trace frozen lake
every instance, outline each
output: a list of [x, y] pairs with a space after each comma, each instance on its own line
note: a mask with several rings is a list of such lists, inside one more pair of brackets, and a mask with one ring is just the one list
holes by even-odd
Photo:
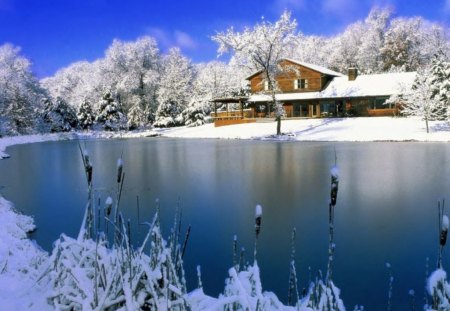
[[[136, 195], [140, 198], [140, 221], [150, 220], [155, 211], [155, 199], [160, 199], [164, 236], [169, 234], [177, 204], [183, 208], [183, 235], [189, 223], [193, 227], [184, 262], [190, 291], [196, 287], [196, 266], [201, 265], [205, 292], [215, 296], [222, 291], [228, 268], [232, 265], [232, 236], [237, 235], [240, 247], [246, 247], [248, 260], [252, 261], [255, 204], [263, 205], [263, 218], [259, 246], [259, 264], [264, 289], [273, 292], [286, 303], [290, 257], [290, 240], [292, 228], [297, 228], [297, 267], [300, 288], [306, 287], [310, 278], [314, 278], [318, 270], [326, 271], [328, 235], [328, 206], [330, 182], [329, 170], [337, 153], [340, 181], [335, 223], [335, 245], [334, 279], [346, 306], [351, 311], [356, 304], [365, 306], [367, 311], [385, 309], [387, 304], [389, 274], [385, 262], [391, 263], [393, 276], [393, 309], [402, 310], [410, 309], [409, 289], [414, 289], [417, 311], [423, 306], [427, 256], [429, 260], [429, 272], [435, 269], [437, 253], [437, 201], [450, 194], [450, 145], [435, 143], [323, 143], [169, 139], [152, 138], [124, 140], [93, 140], [80, 143], [89, 151], [94, 168], [95, 195], [102, 202], [116, 191], [116, 162], [123, 152], [126, 176], [121, 208], [132, 223], [132, 239], [135, 245], [141, 243], [145, 228], [137, 226]], [[13, 202], [19, 210], [34, 217], [38, 230], [31, 236], [47, 251], [62, 231], [76, 237], [80, 226], [87, 196], [85, 177], [77, 141], [62, 141], [15, 146], [8, 149], [11, 159], [0, 161], [0, 193]], [[444, 268], [449, 266], [449, 252], [444, 251]]]

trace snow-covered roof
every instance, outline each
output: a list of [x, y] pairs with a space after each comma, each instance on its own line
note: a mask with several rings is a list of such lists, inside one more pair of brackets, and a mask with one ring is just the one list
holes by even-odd
[[[366, 75], [359, 75], [354, 81], [349, 81], [347, 76], [334, 77], [327, 87], [320, 92], [310, 92], [282, 93], [276, 94], [276, 99], [279, 101], [306, 100], [310, 99], [327, 98], [371, 97], [372, 96], [389, 96], [395, 94], [399, 94], [411, 87], [416, 76], [416, 72], [409, 72], [405, 73], [393, 73]], [[250, 95], [249, 102], [264, 102], [271, 101], [271, 96], [263, 94]]]
[[349, 81], [347, 76], [343, 77], [335, 77], [324, 90], [320, 92], [320, 97], [326, 98], [347, 97], [385, 96], [402, 93], [403, 90], [411, 88], [412, 85], [416, 76], [416, 72], [409, 72], [405, 73], [390, 73], [366, 75], [358, 75], [356, 79], [352, 81]]
[[328, 75], [333, 76], [340, 77], [344, 76], [344, 75], [340, 73], [321, 66], [304, 62], [298, 61], [293, 59], [285, 58], [284, 60], [303, 66], [318, 72]]

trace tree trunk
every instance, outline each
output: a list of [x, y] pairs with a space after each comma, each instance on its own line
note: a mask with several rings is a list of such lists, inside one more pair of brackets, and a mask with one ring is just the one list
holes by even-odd
[[281, 134], [281, 116], [277, 116], [276, 118], [277, 124], [277, 135], [280, 136]]
[[429, 133], [429, 132], [428, 117], [425, 118], [426, 126], [426, 132]]

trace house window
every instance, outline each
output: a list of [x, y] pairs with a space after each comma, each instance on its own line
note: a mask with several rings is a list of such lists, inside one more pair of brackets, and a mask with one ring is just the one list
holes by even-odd
[[391, 105], [392, 104], [386, 104], [386, 98], [376, 98], [371, 101], [371, 109], [385, 109], [392, 108]]
[[295, 80], [294, 81], [294, 89], [307, 89], [308, 87], [308, 80], [306, 79], [297, 79]]
[[269, 81], [268, 80], [264, 80], [264, 90], [267, 91], [269, 90]]

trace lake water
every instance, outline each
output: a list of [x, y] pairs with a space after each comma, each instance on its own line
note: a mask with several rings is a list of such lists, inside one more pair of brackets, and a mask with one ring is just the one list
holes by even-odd
[[[126, 175], [121, 207], [133, 226], [132, 240], [138, 245], [142, 240], [143, 228], [138, 229], [136, 199], [139, 194], [141, 221], [151, 219], [155, 211], [155, 200], [159, 199], [165, 237], [169, 235], [176, 207], [181, 205], [183, 212], [183, 232], [190, 223], [192, 229], [185, 260], [189, 291], [196, 287], [196, 266], [201, 265], [205, 293], [217, 296], [223, 289], [228, 268], [232, 266], [232, 236], [237, 235], [240, 247], [245, 247], [248, 260], [252, 261], [255, 204], [263, 205], [263, 218], [258, 253], [264, 290], [273, 291], [286, 303], [291, 246], [290, 241], [292, 228], [297, 228], [296, 255], [300, 288], [306, 287], [310, 278], [314, 278], [318, 270], [326, 271], [328, 235], [328, 207], [330, 180], [330, 168], [334, 163], [336, 153], [341, 175], [335, 221], [335, 243], [334, 280], [348, 309], [352, 310], [355, 304], [364, 305], [366, 310], [386, 309], [390, 275], [385, 262], [391, 263], [393, 276], [393, 310], [409, 310], [411, 301], [408, 291], [414, 289], [417, 311], [423, 306], [427, 256], [431, 271], [435, 268], [437, 253], [437, 201], [450, 193], [450, 145], [430, 143], [322, 143], [171, 139], [149, 138], [147, 139], [82, 141], [81, 145], [89, 151], [94, 168], [95, 195], [103, 202], [107, 196], [115, 193], [116, 161], [123, 153]], [[0, 162], [0, 193], [13, 202], [18, 210], [34, 216], [38, 230], [31, 236], [47, 251], [62, 231], [76, 237], [82, 220], [87, 194], [85, 178], [77, 141], [63, 141], [14, 146], [7, 150], [11, 158]], [[450, 263], [447, 249], [444, 253], [444, 268]]]

